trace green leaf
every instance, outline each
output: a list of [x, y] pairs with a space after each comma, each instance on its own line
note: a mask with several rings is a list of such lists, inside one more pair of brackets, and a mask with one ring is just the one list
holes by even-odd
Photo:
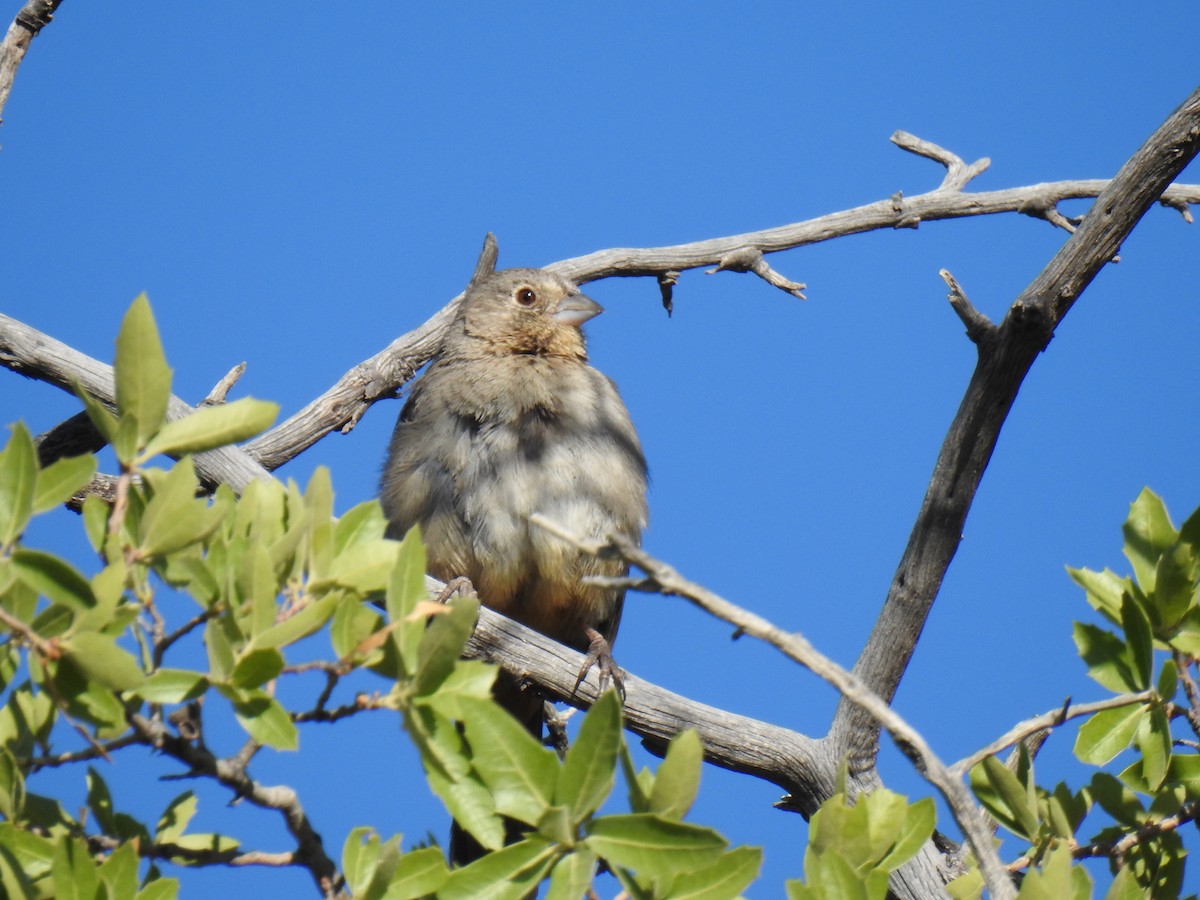
[[62, 838], [57, 842], [51, 866], [51, 870], [55, 891], [55, 900], [95, 900], [100, 886], [96, 868], [83, 840], [79, 838]]
[[33, 513], [45, 512], [66, 503], [87, 484], [95, 473], [97, 466], [96, 457], [89, 455], [61, 458], [37, 474], [36, 491], [33, 497]]
[[236, 631], [236, 627], [232, 625], [227, 617], [210, 620], [205, 627], [204, 637], [211, 674], [214, 680], [228, 680], [235, 665], [233, 642], [230, 637], [231, 631]]
[[1133, 586], [1130, 580], [1119, 576], [1108, 568], [1100, 572], [1084, 569], [1067, 568], [1070, 577], [1085, 590], [1088, 603], [1115, 624], [1120, 623], [1120, 609], [1122, 596]]
[[254, 636], [251, 646], [255, 648], [276, 648], [289, 645], [320, 630], [333, 615], [344, 595], [339, 592], [334, 592], [318, 600], [312, 601], [283, 620], [260, 632]]
[[1122, 600], [1121, 615], [1122, 626], [1125, 632], [1125, 641], [1130, 650], [1129, 657], [1132, 663], [1132, 671], [1136, 679], [1134, 689], [1140, 691], [1149, 688], [1153, 673], [1153, 638], [1149, 622], [1143, 609], [1131, 596], [1127, 595]]
[[673, 900], [736, 900], [758, 875], [762, 862], [762, 850], [756, 847], [738, 847], [721, 854], [707, 866], [681, 873], [671, 880], [669, 895]]
[[1163, 553], [1157, 563], [1155, 580], [1156, 584], [1154, 591], [1149, 594], [1150, 611], [1160, 629], [1168, 630], [1176, 626], [1193, 605], [1200, 571], [1200, 553], [1190, 544], [1179, 542]]
[[557, 860], [560, 852], [556, 846], [536, 837], [531, 837], [487, 855], [465, 867], [453, 871], [437, 895], [439, 900], [474, 900], [480, 898], [507, 900], [518, 900], [528, 894], [550, 870]]
[[970, 778], [972, 788], [981, 802], [998, 821], [1015, 834], [1028, 840], [1033, 840], [1038, 830], [1036, 803], [1031, 801], [1027, 787], [1020, 782], [1015, 774], [994, 756], [990, 756], [971, 769]]
[[11, 560], [15, 574], [26, 585], [53, 602], [60, 603], [73, 610], [80, 611], [96, 605], [96, 599], [91, 584], [73, 567], [58, 557], [38, 550], [20, 548], [13, 551]]
[[231, 675], [231, 681], [239, 687], [256, 688], [278, 676], [284, 667], [285, 661], [279, 650], [272, 648], [251, 649], [238, 659]]
[[326, 577], [314, 582], [313, 590], [324, 587], [327, 582], [365, 594], [384, 592], [397, 557], [397, 545], [393, 541], [379, 539], [352, 545], [345, 551], [333, 557]]
[[532, 825], [536, 824], [551, 803], [558, 774], [558, 764], [554, 752], [541, 746], [514, 718], [496, 704], [489, 701], [464, 702], [467, 713], [464, 722], [468, 742], [471, 748], [473, 765], [494, 797], [496, 811]]
[[496, 813], [492, 796], [472, 768], [463, 734], [456, 722], [430, 708], [414, 705], [404, 707], [404, 726], [419, 751], [430, 786], [446, 806], [453, 817], [486, 849], [496, 849], [503, 846], [505, 831], [502, 819]]
[[[353, 877], [348, 880], [356, 900], [381, 900], [384, 896], [400, 858], [399, 837], [395, 835], [384, 843], [376, 833], [368, 829], [354, 829], [344, 848], [344, 856], [349, 860]], [[358, 846], [352, 846], [352, 839], [358, 838]], [[361, 840], [365, 834], [366, 840]]]
[[86, 779], [88, 788], [87, 795], [87, 805], [93, 817], [105, 834], [114, 835], [119, 831], [117, 824], [110, 791], [106, 783], [94, 767], [88, 766]]
[[947, 893], [955, 900], [979, 900], [982, 896], [984, 885], [981, 873], [978, 868], [972, 868], [967, 872], [951, 881], [946, 887]]
[[147, 557], [167, 555], [204, 539], [219, 526], [225, 514], [224, 506], [211, 506], [195, 497], [198, 483], [191, 458], [184, 458], [169, 471], [165, 478], [158, 479], [154, 492], [141, 519], [140, 528], [141, 540], [140, 553]]
[[1070, 845], [1061, 841], [1047, 855], [1040, 866], [1027, 872], [1017, 896], [1019, 900], [1068, 900], [1072, 898], [1087, 900], [1091, 897], [1091, 882], [1084, 869], [1072, 866], [1072, 855]]
[[289, 714], [279, 702], [260, 691], [246, 691], [246, 699], [234, 702], [235, 717], [250, 736], [259, 743], [280, 750], [297, 750], [299, 741], [298, 731]]
[[145, 885], [135, 896], [135, 900], [177, 900], [180, 884], [178, 879], [159, 877]]
[[926, 797], [910, 805], [906, 804], [905, 814], [902, 823], [894, 837], [894, 841], [890, 849], [878, 864], [878, 868], [888, 872], [894, 871], [914, 857], [929, 839], [936, 823], [936, 809], [932, 797]]
[[1073, 636], [1080, 655], [1088, 667], [1088, 675], [1105, 687], [1115, 692], [1139, 691], [1137, 667], [1131, 658], [1129, 646], [1117, 636], [1094, 625], [1076, 622], [1073, 629]]
[[403, 673], [410, 677], [417, 670], [419, 645], [426, 629], [425, 618], [413, 621], [410, 617], [419, 601], [426, 598], [425, 578], [426, 558], [419, 528], [414, 527], [406, 534], [399, 547], [395, 563], [387, 585], [386, 606], [390, 622], [397, 623], [393, 636], [399, 654]]
[[87, 677], [114, 691], [126, 691], [139, 687], [144, 679], [144, 673], [132, 655], [116, 645], [113, 639], [96, 632], [85, 632], [72, 635], [62, 640], [59, 647]]
[[0, 814], [10, 821], [21, 818], [26, 796], [25, 782], [22, 770], [8, 747], [0, 747]]
[[595, 855], [584, 846], [560, 858], [552, 870], [546, 900], [577, 900], [588, 895], [588, 890], [592, 884], [597, 862]]
[[107, 886], [109, 898], [132, 898], [137, 893], [139, 860], [133, 845], [129, 843], [124, 843], [109, 855], [107, 859], [98, 866], [98, 874], [102, 883]]
[[1147, 900], [1147, 894], [1138, 883], [1134, 871], [1131, 867], [1126, 866], [1119, 869], [1108, 891], [1105, 895], [1105, 900]]
[[136, 690], [136, 694], [148, 702], [162, 704], [175, 704], [200, 697], [208, 688], [208, 678], [202, 673], [184, 670], [164, 668], [151, 673]]
[[170, 455], [195, 454], [244, 441], [261, 433], [273, 424], [279, 413], [279, 404], [250, 398], [243, 398], [230, 403], [200, 407], [184, 417], [167, 423], [145, 447], [142, 457], [148, 459], [156, 455]]
[[651, 814], [626, 814], [601, 817], [592, 822], [585, 842], [588, 847], [611, 865], [626, 867], [646, 876], [664, 875], [702, 867], [712, 860], [712, 854], [725, 849], [726, 841], [713, 830], [680, 822], [670, 821]]
[[[236, 839], [223, 835], [211, 833], [190, 833], [178, 836], [172, 843], [186, 850], [220, 853], [236, 850], [240, 845]], [[187, 856], [172, 857], [172, 861], [181, 865], [203, 865], [191, 861]]]
[[1143, 717], [1135, 736], [1136, 743], [1142, 755], [1142, 775], [1151, 791], [1157, 791], [1166, 776], [1172, 756], [1172, 737], [1170, 731], [1170, 725], [1165, 712], [1161, 707], [1155, 706], [1148, 709], [1148, 715]]
[[117, 423], [111, 446], [122, 466], [128, 468], [132, 467], [138, 451], [138, 436], [140, 429], [136, 418], [131, 412], [121, 416]]
[[381, 843], [379, 835], [371, 828], [363, 826], [352, 829], [343, 844], [342, 861], [342, 869], [348, 886], [355, 896], [360, 896], [371, 882], [377, 868]]
[[158, 430], [164, 419], [170, 397], [172, 373], [166, 362], [156, 324], [146, 295], [142, 294], [135, 299], [123, 319], [116, 343], [115, 371], [117, 407], [122, 417], [132, 415], [138, 422], [137, 446], [142, 446]]
[[675, 736], [671, 741], [664, 759], [657, 772], [649, 800], [649, 811], [671, 819], [682, 819], [691, 807], [698, 791], [703, 759], [703, 746], [697, 733], [690, 729]]
[[1144, 824], [1145, 810], [1137, 796], [1115, 777], [1105, 772], [1096, 772], [1093, 776], [1088, 788], [1088, 792], [1093, 800], [1107, 813], [1119, 823], [1137, 828]]
[[1173, 628], [1169, 638], [1169, 644], [1172, 650], [1177, 650], [1195, 658], [1200, 658], [1200, 607], [1192, 606], [1177, 625]]
[[356, 596], [344, 595], [335, 610], [330, 629], [330, 637], [332, 646], [339, 659], [347, 660], [366, 638], [383, 627], [383, 619], [373, 608], [364, 605]]
[[487, 700], [492, 697], [492, 688], [498, 673], [497, 667], [478, 660], [460, 660], [451, 673], [433, 694], [415, 698], [416, 703], [432, 708], [448, 718], [460, 721], [467, 717], [467, 707], [463, 701]]
[[1147, 709], [1140, 703], [1101, 711], [1094, 715], [1080, 727], [1073, 752], [1081, 761], [1095, 765], [1105, 765], [1130, 745], [1139, 726], [1147, 714]]
[[343, 514], [338, 520], [334, 529], [334, 555], [341, 554], [355, 544], [372, 542], [383, 538], [386, 530], [387, 524], [378, 500], [370, 500], [358, 504]]
[[278, 610], [276, 600], [280, 586], [277, 582], [267, 550], [262, 544], [256, 543], [251, 545], [241, 560], [237, 573], [238, 593], [246, 605], [239, 612], [239, 621], [243, 631], [250, 635], [262, 633], [274, 625]]
[[197, 811], [198, 805], [198, 800], [192, 791], [186, 791], [173, 799], [158, 819], [155, 832], [155, 842], [166, 843], [174, 842], [185, 833], [187, 826]]
[[649, 798], [653, 788], [654, 775], [645, 767], [639, 772], [635, 770], [633, 761], [625, 741], [620, 744], [619, 758], [628, 793], [628, 802], [632, 812], [651, 812], [649, 804]]
[[811, 896], [825, 900], [877, 900], [869, 890], [862, 876], [848, 861], [835, 852], [827, 852], [819, 855], [806, 854], [805, 873], [808, 879]]
[[1159, 556], [1178, 540], [1178, 534], [1171, 523], [1162, 500], [1148, 488], [1144, 488], [1132, 505], [1129, 516], [1123, 526], [1125, 540], [1124, 553], [1133, 566], [1136, 578], [1144, 591], [1151, 592], [1155, 587], [1155, 574]]
[[559, 805], [550, 806], [539, 818], [535, 830], [548, 840], [570, 847], [574, 846], [576, 839], [576, 830], [569, 810], [565, 806]]
[[82, 516], [85, 530], [89, 543], [94, 551], [98, 552], [102, 550], [107, 536], [108, 522], [111, 509], [103, 499], [96, 495], [90, 495], [83, 501]]
[[1163, 702], [1171, 702], [1178, 691], [1179, 682], [1178, 669], [1175, 662], [1172, 658], [1166, 658], [1156, 683], [1156, 693]]
[[450, 871], [441, 852], [436, 848], [430, 847], [407, 852], [400, 857], [384, 895], [385, 900], [413, 900], [433, 895], [443, 886], [450, 876]]
[[312, 520], [309, 533], [309, 556], [312, 579], [325, 577], [333, 557], [333, 494], [329, 471], [325, 466], [319, 466], [314, 471], [307, 486], [304, 497], [304, 503]]
[[110, 408], [87, 392], [78, 380], [72, 380], [72, 391], [81, 402], [88, 417], [106, 442], [111, 444], [115, 442], [119, 425], [117, 417]]
[[578, 823], [596, 811], [612, 791], [615, 780], [615, 771], [621, 739], [621, 707], [616, 692], [610, 689], [601, 696], [585, 716], [577, 737], [567, 753], [562, 769], [557, 794], [557, 802], [568, 806], [573, 820]]
[[418, 696], [430, 694], [446, 679], [453, 670], [474, 627], [478, 616], [479, 599], [471, 596], [459, 596], [447, 605], [449, 614], [434, 616], [419, 642], [418, 666], [413, 683], [414, 694]]
[[[14, 864], [24, 875], [33, 880], [41, 879], [49, 873], [55, 852], [55, 841], [14, 826], [8, 822], [0, 823], [0, 859], [0, 872], [4, 864], [4, 859]], [[23, 893], [19, 888], [14, 892], [6, 876], [0, 874], [0, 896], [37, 897], [37, 893]]]
[[124, 706], [108, 687], [85, 676], [74, 659], [66, 655], [49, 674], [60, 696], [65, 701], [67, 712], [97, 726], [97, 736], [101, 738], [115, 737], [124, 733], [127, 729]]
[[31, 436], [23, 423], [19, 422], [12, 426], [12, 435], [5, 449], [0, 452], [0, 549], [9, 546], [22, 534], [34, 510], [34, 500], [38, 475], [36, 452]]

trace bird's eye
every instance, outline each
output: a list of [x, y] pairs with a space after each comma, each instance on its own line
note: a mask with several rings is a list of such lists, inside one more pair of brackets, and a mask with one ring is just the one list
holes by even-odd
[[518, 289], [515, 295], [515, 299], [520, 305], [528, 307], [533, 305], [537, 299], [537, 295], [533, 290], [527, 287], [523, 287]]

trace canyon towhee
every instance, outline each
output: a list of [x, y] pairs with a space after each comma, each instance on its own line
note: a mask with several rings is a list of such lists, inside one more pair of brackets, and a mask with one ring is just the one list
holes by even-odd
[[[584, 539], [601, 540], [614, 533], [638, 542], [647, 518], [645, 460], [630, 417], [612, 382], [589, 365], [581, 325], [603, 309], [567, 280], [544, 269], [495, 269], [495, 242], [490, 237], [439, 354], [413, 387], [396, 424], [382, 476], [381, 497], [391, 536], [398, 538], [419, 523], [426, 544], [429, 573], [443, 580], [467, 576], [485, 605], [600, 660], [602, 673], [611, 670], [610, 645], [616, 634], [625, 592], [584, 585], [580, 580], [589, 575], [623, 576], [628, 568], [622, 561], [592, 557], [527, 520], [537, 512]], [[496, 698], [536, 735], [541, 735], [542, 699], [501, 672]]]

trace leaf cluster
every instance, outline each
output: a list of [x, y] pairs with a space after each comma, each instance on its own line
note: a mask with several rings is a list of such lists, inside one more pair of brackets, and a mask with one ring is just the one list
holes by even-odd
[[[385, 841], [367, 825], [348, 834], [332, 887], [360, 897], [519, 897], [546, 881], [549, 897], [579, 897], [601, 870], [612, 871], [633, 897], [735, 898], [756, 877], [762, 858], [758, 848], [730, 848], [717, 832], [683, 821], [698, 788], [703, 752], [694, 733], [676, 737], [657, 773], [635, 772], [622, 736], [620, 703], [610, 692], [586, 714], [564, 759], [542, 746], [491, 699], [495, 667], [460, 658], [479, 611], [474, 596], [432, 603], [426, 584], [424, 552], [418, 532], [390, 541], [378, 502], [362, 503], [336, 518], [330, 475], [319, 469], [305, 487], [269, 481], [252, 482], [239, 497], [225, 485], [209, 492], [198, 481], [191, 455], [250, 437], [274, 420], [275, 405], [245, 399], [168, 421], [171, 379], [148, 302], [142, 296], [129, 309], [116, 344], [116, 409], [83, 396], [88, 415], [112, 445], [121, 468], [115, 504], [90, 495], [82, 502], [82, 525], [98, 562], [91, 573], [23, 541], [31, 520], [76, 497], [96, 471], [93, 457], [60, 460], [42, 469], [30, 433], [18, 424], [0, 455], [0, 803], [0, 894], [13, 897], [170, 898], [179, 886], [158, 867], [226, 864], [253, 850], [229, 835], [188, 831], [199, 802], [190, 790], [169, 801], [155, 825], [118, 810], [97, 768], [87, 768], [87, 813], [72, 817], [57, 799], [31, 791], [41, 769], [111, 756], [135, 745], [174, 755], [192, 776], [208, 775], [258, 804], [249, 764], [260, 750], [296, 751], [304, 722], [328, 722], [370, 710], [392, 710], [419, 751], [430, 787], [491, 854], [453, 872], [436, 846], [403, 851], [399, 835]], [[234, 719], [246, 733], [245, 746], [221, 760], [204, 739], [204, 722], [218, 715]], [[279, 682], [315, 670], [325, 675], [325, 688], [310, 705], [292, 709], [280, 699]], [[373, 673], [381, 690], [332, 707], [341, 680], [359, 671]], [[625, 771], [629, 813], [600, 814], [615, 787], [618, 767]], [[301, 845], [293, 855], [324, 878], [319, 845]], [[523, 823], [522, 839], [505, 847], [505, 820]]]

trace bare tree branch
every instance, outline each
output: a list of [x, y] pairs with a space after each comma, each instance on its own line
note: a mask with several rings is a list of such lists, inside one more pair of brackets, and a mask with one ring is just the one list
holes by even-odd
[[[736, 627], [739, 632], [765, 641], [836, 688], [843, 698], [861, 707], [891, 734], [899, 747], [917, 769], [945, 799], [974, 852], [992, 897], [999, 899], [1015, 897], [1016, 892], [995, 848], [982, 811], [961, 779], [935, 754], [922, 735], [857, 677], [820, 653], [799, 633], [788, 633], [762, 617], [738, 606], [680, 575], [674, 568], [652, 557], [639, 547], [620, 536], [611, 536], [606, 543], [587, 542], [543, 516], [530, 516], [531, 523], [540, 526], [587, 553], [597, 556], [617, 556], [644, 571], [649, 578], [633, 587], [683, 597], [714, 616]], [[594, 583], [610, 586], [614, 583], [608, 579], [588, 579]]]
[[17, 14], [0, 45], [0, 125], [3, 121], [2, 114], [11, 90], [18, 68], [34, 38], [51, 20], [62, 0], [29, 0]]
[[[760, 255], [805, 246], [843, 236], [888, 228], [912, 227], [922, 221], [1016, 212], [1038, 215], [1064, 200], [1097, 197], [1110, 182], [1102, 180], [1062, 181], [988, 192], [965, 192], [959, 188], [983, 169], [986, 159], [968, 166], [951, 152], [911, 136], [897, 141], [899, 145], [947, 165], [948, 174], [936, 190], [900, 200], [889, 199], [789, 225], [685, 244], [655, 248], [615, 248], [553, 263], [546, 267], [582, 284], [613, 276], [651, 276], [658, 280], [664, 305], [669, 311], [680, 272], [709, 265], [753, 272], [783, 290], [799, 295], [804, 286], [773, 271]], [[345, 373], [330, 389], [283, 422], [240, 448], [267, 470], [274, 470], [333, 431], [349, 432], [376, 401], [392, 398], [435, 353], [462, 297], [458, 295], [426, 322]], [[0, 365], [70, 390], [62, 375], [23, 343], [52, 340], [15, 320], [0, 317]], [[1160, 193], [1161, 203], [1182, 210], [1200, 202], [1200, 185], [1170, 185]], [[197, 463], [206, 480], [243, 486], [253, 470], [236, 466], [228, 479]], [[102, 381], [108, 368], [85, 357], [85, 370]], [[741, 270], [730, 264], [740, 259], [748, 262]], [[173, 403], [172, 410], [185, 415], [184, 408]]]
[[168, 731], [163, 723], [132, 712], [129, 716], [129, 722], [141, 741], [186, 764], [191, 774], [211, 777], [255, 805], [280, 812], [288, 830], [298, 843], [293, 860], [308, 869], [323, 897], [334, 898], [342, 895], [342, 880], [332, 859], [326, 854], [321, 837], [313, 828], [294, 790], [286, 785], [267, 786], [254, 781], [246, 772], [245, 764], [235, 759], [219, 759], [206, 749]]
[[[1013, 303], [1003, 322], [977, 344], [978, 363], [940, 451], [928, 489], [881, 612], [853, 671], [882, 698], [890, 700], [900, 682], [959, 541], [973, 499], [1011, 405], [1032, 363], [1050, 340], [1059, 321], [1100, 270], [1117, 254], [1121, 243], [1144, 214], [1200, 149], [1200, 93], [1198, 89], [1160, 126], [1106, 186], [1076, 232]], [[851, 754], [851, 772], [872, 768], [878, 747], [878, 723], [849, 698], [841, 700], [831, 734]]]

